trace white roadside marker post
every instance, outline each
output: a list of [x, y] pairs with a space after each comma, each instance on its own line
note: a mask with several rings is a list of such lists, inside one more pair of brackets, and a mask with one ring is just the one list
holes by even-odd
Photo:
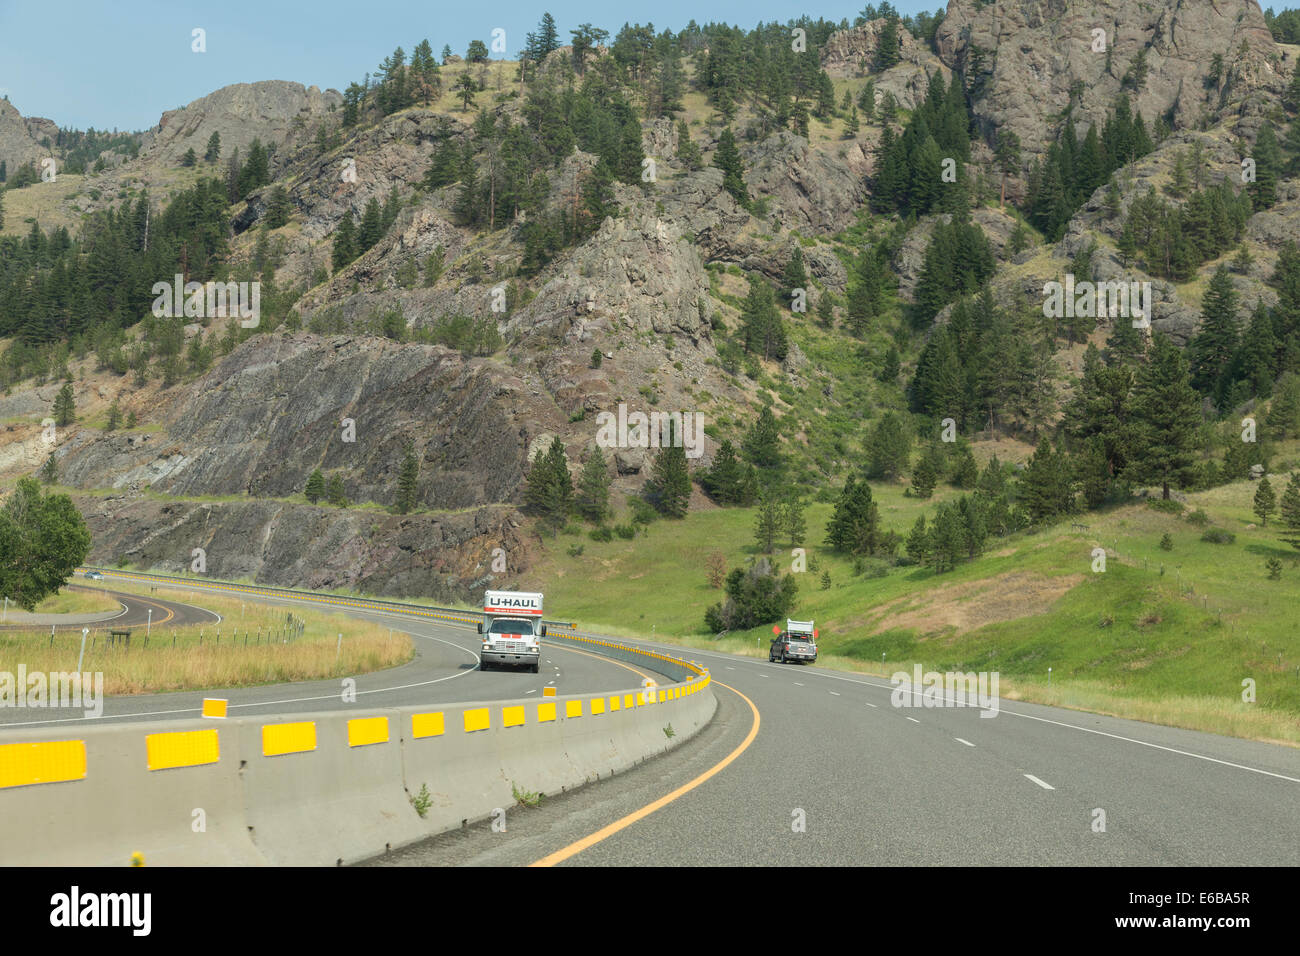
[[79, 674], [82, 670], [82, 666], [84, 659], [85, 642], [89, 632], [88, 628], [83, 627], [82, 636], [81, 648], [77, 670]]

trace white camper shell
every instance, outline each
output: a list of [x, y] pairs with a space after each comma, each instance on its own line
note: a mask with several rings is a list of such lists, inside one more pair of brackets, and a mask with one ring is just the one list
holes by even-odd
[[813, 621], [797, 621], [787, 618], [787, 627], [773, 640], [769, 653], [769, 661], [783, 663], [790, 661], [809, 663], [816, 662], [817, 650], [816, 642], [817, 632]]
[[526, 667], [534, 673], [539, 672], [540, 654], [540, 638], [545, 636], [546, 629], [542, 623], [543, 605], [543, 594], [535, 592], [515, 592], [487, 590], [484, 599], [484, 621], [477, 626], [482, 637], [481, 670], [487, 670], [489, 666], [501, 664]]

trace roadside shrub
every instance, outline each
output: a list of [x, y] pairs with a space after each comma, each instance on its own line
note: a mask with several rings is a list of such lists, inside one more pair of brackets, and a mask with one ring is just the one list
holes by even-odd
[[593, 541], [602, 542], [608, 542], [612, 540], [613, 536], [613, 531], [607, 526], [601, 525], [590, 532], [589, 536]]
[[1235, 534], [1224, 529], [1216, 528], [1210, 528], [1202, 535], [1201, 540], [1205, 542], [1219, 544], [1231, 544], [1235, 542]]
[[1169, 551], [1173, 551], [1173, 541], [1172, 536], [1168, 533], [1164, 533], [1159, 543], [1160, 550]]
[[634, 538], [636, 534], [636, 529], [634, 525], [630, 524], [621, 524], [614, 527], [613, 532], [620, 538], [626, 540], [630, 540]]
[[1173, 499], [1167, 499], [1153, 498], [1147, 500], [1148, 507], [1159, 512], [1171, 514], [1181, 514], [1185, 506], [1180, 502]]
[[1198, 527], [1205, 527], [1209, 522], [1209, 517], [1205, 511], [1201, 509], [1197, 509], [1186, 516], [1186, 520], [1190, 523]]

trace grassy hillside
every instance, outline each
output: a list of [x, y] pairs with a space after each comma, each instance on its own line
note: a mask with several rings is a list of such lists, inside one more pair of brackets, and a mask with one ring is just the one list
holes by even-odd
[[[990, 540], [986, 555], [942, 576], [918, 567], [888, 568], [868, 560], [863, 567], [820, 546], [832, 506], [818, 503], [808, 507], [808, 572], [799, 575], [799, 595], [792, 616], [817, 620], [825, 664], [885, 675], [919, 662], [925, 669], [999, 671], [1004, 695], [1231, 734], [1300, 743], [1300, 642], [1293, 615], [1300, 589], [1300, 555], [1255, 523], [1251, 508], [1255, 483], [1244, 481], [1189, 496], [1186, 514], [1202, 508], [1211, 521], [1206, 527], [1140, 503], [1079, 517], [1043, 531]], [[704, 633], [704, 610], [724, 596], [706, 582], [706, 558], [717, 549], [732, 568], [755, 556], [752, 509], [716, 509], [692, 513], [685, 521], [658, 521], [638, 540], [601, 543], [571, 535], [544, 539], [521, 584], [545, 589], [551, 613], [610, 631], [766, 657], [770, 626], [717, 639]], [[899, 486], [873, 486], [884, 526], [905, 533], [922, 509], [930, 512], [946, 491], [927, 502], [904, 497]], [[1231, 545], [1201, 541], [1207, 527], [1236, 534]], [[1270, 581], [1264, 561], [1273, 555], [1284, 561], [1281, 579]], [[1243, 679], [1255, 680], [1257, 703], [1242, 702]], [[1093, 572], [1094, 548], [1106, 550], [1105, 572]], [[789, 548], [773, 555], [789, 571]], [[1159, 548], [1165, 532], [1174, 542], [1171, 552]], [[830, 575], [830, 589], [822, 589], [821, 570]]]

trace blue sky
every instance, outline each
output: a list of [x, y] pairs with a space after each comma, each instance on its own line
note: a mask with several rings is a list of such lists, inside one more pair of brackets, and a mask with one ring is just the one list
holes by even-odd
[[[399, 44], [407, 51], [426, 37], [437, 54], [445, 43], [462, 56], [470, 39], [488, 40], [494, 26], [506, 30], [507, 56], [513, 58], [546, 9], [553, 14], [565, 41], [571, 28], [588, 21], [615, 34], [625, 21], [653, 22], [657, 30], [680, 29], [689, 22], [723, 21], [749, 27], [760, 21], [785, 20], [804, 14], [852, 22], [865, 0], [653, 0], [615, 5], [591, 0], [451, 4], [416, 0], [320, 0], [292, 4], [281, 0], [202, 2], [187, 0], [0, 0], [0, 90], [24, 116], [47, 116], [66, 128], [145, 129], [154, 126], [164, 110], [176, 108], [229, 84], [276, 78], [342, 90], [350, 80], [360, 80]], [[946, 6], [945, 0], [896, 0], [895, 5], [903, 14]], [[191, 51], [192, 29], [206, 30], [206, 53]]]

